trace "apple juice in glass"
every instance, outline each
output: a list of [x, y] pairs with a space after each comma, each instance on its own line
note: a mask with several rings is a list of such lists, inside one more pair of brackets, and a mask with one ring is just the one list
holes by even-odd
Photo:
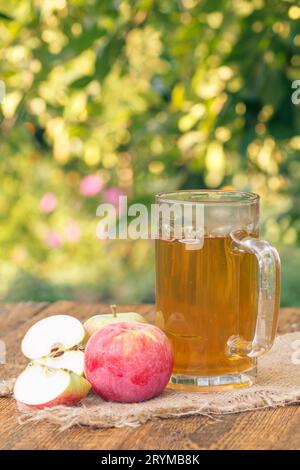
[[[265, 241], [259, 239], [259, 196], [253, 193], [230, 191], [198, 190], [158, 194], [157, 199], [159, 211], [159, 229], [156, 244], [156, 323], [167, 335], [173, 345], [175, 360], [170, 386], [178, 389], [208, 391], [248, 386], [254, 383], [257, 375], [257, 358], [271, 348], [275, 337], [279, 307], [280, 262], [277, 251]], [[194, 212], [190, 217], [187, 228], [183, 222], [182, 211], [171, 213], [175, 206], [181, 208], [188, 206], [202, 210], [201, 227], [196, 226]], [[160, 209], [163, 205], [170, 208], [168, 224], [162, 221]]]

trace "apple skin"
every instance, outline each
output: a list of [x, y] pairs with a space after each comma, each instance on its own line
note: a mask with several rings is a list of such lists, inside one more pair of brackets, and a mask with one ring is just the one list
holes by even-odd
[[108, 325], [94, 334], [88, 341], [85, 352], [85, 376], [92, 386], [93, 391], [105, 400], [128, 403], [140, 402], [151, 398], [160, 394], [167, 384], [172, 373], [174, 358], [172, 346], [166, 335], [157, 327], [149, 324], [136, 322], [123, 322]]
[[136, 322], [147, 323], [147, 321], [144, 317], [137, 313], [133, 312], [123, 312], [125, 313], [107, 314], [100, 314], [93, 316], [87, 320], [84, 324], [85, 329], [87, 338], [91, 337], [92, 335], [106, 326], [110, 324], [118, 323], [123, 322]]

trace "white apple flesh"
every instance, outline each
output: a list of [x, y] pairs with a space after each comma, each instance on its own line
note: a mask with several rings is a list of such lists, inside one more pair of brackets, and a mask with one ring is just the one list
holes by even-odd
[[49, 356], [55, 349], [65, 351], [71, 349], [81, 344], [85, 338], [85, 331], [83, 326], [79, 320], [71, 316], [65, 315], [55, 315], [43, 319], [34, 324], [26, 333], [23, 339], [21, 347], [23, 354], [30, 359], [36, 359]]
[[84, 372], [84, 355], [83, 351], [75, 350], [71, 351], [67, 351], [62, 354], [58, 356], [49, 356], [43, 357], [39, 359], [34, 360], [34, 363], [39, 364], [45, 365], [51, 368], [58, 369], [64, 369], [75, 373], [80, 376], [82, 376]]
[[73, 405], [77, 403], [87, 395], [91, 387], [90, 383], [85, 379], [72, 372], [59, 369], [51, 369], [45, 366], [38, 364], [34, 364], [27, 367], [20, 375], [17, 379], [14, 388], [14, 395], [16, 400], [28, 406], [36, 408], [41, 408], [62, 405]]
[[133, 322], [148, 323], [146, 319], [141, 315], [135, 312], [131, 312], [117, 313], [115, 305], [111, 305], [112, 314], [99, 314], [94, 316], [90, 318], [84, 323], [84, 327], [88, 337], [90, 337], [96, 332], [100, 331], [104, 327], [111, 324], [115, 323], [124, 322]]

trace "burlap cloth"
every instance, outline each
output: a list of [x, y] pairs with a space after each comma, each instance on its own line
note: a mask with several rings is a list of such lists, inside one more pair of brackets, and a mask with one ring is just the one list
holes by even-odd
[[[190, 392], [186, 393], [166, 389], [160, 396], [145, 402], [134, 404], [121, 404], [103, 401], [92, 393], [82, 401], [80, 405], [72, 407], [62, 406], [40, 410], [34, 410], [19, 404], [19, 422], [24, 423], [46, 420], [59, 425], [61, 430], [76, 425], [86, 425], [98, 428], [132, 426], [138, 426], [151, 419], [158, 418], [167, 418], [194, 415], [205, 415], [210, 416], [242, 412], [257, 409], [282, 406], [300, 401], [300, 364], [294, 363], [299, 361], [295, 361], [295, 348], [300, 349], [300, 332], [278, 336], [271, 351], [259, 360], [257, 383], [251, 387], [224, 392], [212, 393]], [[0, 384], [0, 396], [7, 396], [12, 393], [13, 381], [5, 381]]]

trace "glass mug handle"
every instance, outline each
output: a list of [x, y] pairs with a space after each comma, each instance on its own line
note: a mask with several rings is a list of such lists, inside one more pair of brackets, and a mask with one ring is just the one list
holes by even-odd
[[252, 254], [256, 257], [258, 264], [258, 299], [257, 316], [254, 337], [252, 341], [247, 341], [239, 336], [232, 336], [228, 341], [229, 354], [244, 357], [256, 357], [260, 356], [266, 352], [272, 347], [276, 333], [280, 299], [280, 259], [277, 250], [266, 241], [255, 238], [245, 234], [240, 231], [230, 233], [234, 247], [244, 252]]

